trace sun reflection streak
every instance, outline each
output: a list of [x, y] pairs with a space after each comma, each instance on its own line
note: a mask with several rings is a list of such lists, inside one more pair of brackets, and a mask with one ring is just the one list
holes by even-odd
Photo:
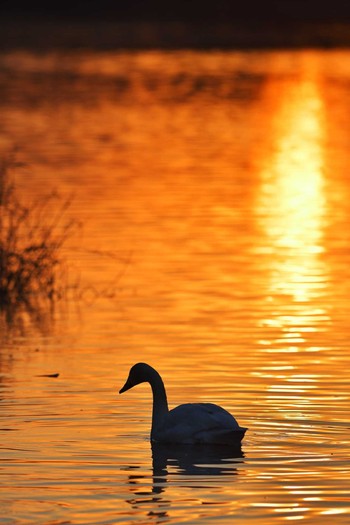
[[325, 174], [325, 142], [326, 136], [325, 109], [317, 74], [317, 65], [310, 55], [304, 66], [304, 71], [299, 79], [289, 79], [278, 92], [272, 87], [268, 98], [271, 109], [271, 143], [265, 150], [264, 157], [260, 165], [260, 187], [256, 208], [259, 224], [263, 232], [258, 251], [267, 276], [266, 299], [274, 306], [274, 315], [261, 321], [274, 335], [273, 340], [263, 339], [265, 353], [298, 353], [301, 347], [319, 348], [319, 344], [311, 344], [311, 340], [317, 339], [317, 332], [329, 323], [329, 316], [321, 300], [327, 292], [327, 280], [328, 272], [325, 254], [324, 233], [327, 220], [327, 196]]
[[[316, 365], [317, 359], [309, 356], [323, 350], [319, 335], [330, 320], [324, 299], [327, 293], [328, 268], [325, 253], [325, 229], [327, 222], [327, 198], [325, 145], [326, 141], [326, 126], [325, 111], [317, 69], [317, 64], [310, 54], [303, 65], [299, 78], [294, 77], [270, 86], [267, 97], [271, 115], [271, 127], [266, 137], [271, 141], [265, 148], [259, 171], [260, 185], [256, 203], [256, 212], [262, 235], [257, 250], [261, 266], [266, 276], [266, 299], [269, 303], [269, 316], [260, 321], [266, 332], [259, 343], [264, 354], [270, 361], [270, 366], [258, 370], [268, 380], [266, 402], [285, 420], [291, 421], [283, 424], [285, 429], [292, 429], [296, 419], [302, 421], [309, 417], [318, 418], [317, 409], [313, 407], [312, 400], [318, 393], [320, 376], [310, 364]], [[298, 423], [304, 433], [308, 432], [309, 424]]]
[[323, 144], [325, 137], [325, 130], [322, 99], [320, 95], [317, 83], [307, 77], [304, 81], [287, 87], [280, 107], [276, 114], [273, 127], [274, 140], [272, 156], [267, 159], [261, 173], [262, 181], [259, 208], [259, 213], [265, 234], [272, 267], [270, 286], [270, 294], [287, 294], [297, 302], [304, 302], [319, 294], [325, 285], [324, 268], [320, 255], [324, 252], [323, 239], [323, 232], [326, 201]]

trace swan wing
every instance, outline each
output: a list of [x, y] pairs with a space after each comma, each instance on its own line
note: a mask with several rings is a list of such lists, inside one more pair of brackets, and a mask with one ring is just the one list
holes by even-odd
[[231, 414], [221, 407], [217, 405], [209, 403], [199, 403], [195, 404], [184, 404], [175, 408], [168, 413], [167, 417], [162, 426], [157, 432], [156, 441], [172, 443], [187, 443], [191, 444], [196, 443], [229, 444], [235, 442], [240, 442], [244, 435], [246, 429], [240, 427], [235, 419]]

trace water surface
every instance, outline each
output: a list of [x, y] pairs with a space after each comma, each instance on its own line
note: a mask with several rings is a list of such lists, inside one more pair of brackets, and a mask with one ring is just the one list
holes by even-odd
[[[349, 133], [350, 57], [348, 51], [238, 52], [31, 53], [23, 51], [0, 55], [0, 145], [3, 156], [15, 145], [18, 159], [27, 164], [14, 171], [19, 193], [26, 203], [54, 189], [73, 198], [68, 214], [82, 223], [66, 246], [64, 277], [69, 284], [68, 297], [52, 313], [21, 312], [9, 322], [1, 319], [0, 385], [1, 393], [1, 518], [2, 524], [54, 524], [237, 523], [280, 524], [296, 520], [314, 524], [349, 523], [349, 263]], [[240, 450], [195, 450], [172, 447], [151, 449], [148, 438], [151, 414], [151, 391], [145, 384], [118, 396], [131, 364], [144, 360], [157, 368], [165, 380], [170, 406], [189, 401], [209, 401], [221, 404], [249, 429]], [[58, 372], [59, 378], [41, 377]]]

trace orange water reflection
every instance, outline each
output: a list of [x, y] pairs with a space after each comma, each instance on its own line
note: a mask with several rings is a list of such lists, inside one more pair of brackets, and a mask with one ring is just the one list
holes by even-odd
[[[297, 81], [270, 86], [267, 98], [272, 114], [271, 133], [268, 138], [273, 143], [266, 149], [260, 173], [261, 185], [257, 201], [257, 214], [264, 237], [259, 246], [261, 261], [268, 277], [267, 299], [272, 305], [270, 315], [262, 321], [263, 326], [274, 331], [275, 336], [260, 341], [264, 354], [271, 357], [271, 361], [257, 367], [256, 376], [269, 378], [266, 397], [267, 406], [279, 414], [280, 421], [275, 423], [275, 429], [302, 432], [304, 440], [315, 433], [314, 421], [327, 417], [320, 405], [330, 397], [321, 387], [325, 372], [324, 366], [332, 361], [318, 355], [328, 349], [322, 341], [322, 336], [332, 319], [326, 302], [331, 272], [326, 255], [329, 248], [326, 233], [329, 222], [330, 207], [326, 175], [327, 126], [324, 94], [314, 57], [305, 55], [304, 72]], [[287, 483], [284, 488], [288, 494], [288, 503], [272, 503], [275, 513], [285, 513], [284, 520], [303, 520], [317, 514], [304, 504], [315, 500], [320, 506], [318, 515], [335, 515], [348, 512], [343, 508], [337, 508], [337, 502], [330, 499], [328, 490], [317, 490], [313, 487], [297, 487]], [[330, 457], [319, 457], [319, 468], [306, 473], [315, 477], [323, 470], [322, 462], [329, 463]], [[270, 444], [270, 450], [273, 455], [276, 444]], [[322, 511], [323, 505], [334, 507]]]
[[314, 297], [320, 296], [326, 281], [327, 270], [322, 255], [325, 250], [323, 239], [325, 221], [326, 195], [324, 173], [324, 153], [325, 127], [323, 103], [316, 80], [307, 78], [289, 84], [279, 93], [274, 92], [277, 107], [272, 128], [272, 147], [261, 173], [261, 191], [259, 196], [258, 209], [261, 214], [261, 225], [267, 238], [266, 242], [271, 256], [270, 288], [271, 294], [289, 294], [292, 300], [299, 303], [309, 301]]
[[327, 133], [324, 102], [321, 91], [322, 80], [318, 73], [317, 60], [311, 55], [305, 55], [299, 78], [276, 84], [272, 83], [267, 89], [266, 101], [271, 113], [271, 128], [268, 138], [269, 142], [261, 162], [260, 177], [261, 183], [256, 205], [256, 212], [263, 235], [258, 248], [261, 263], [266, 273], [266, 300], [270, 305], [268, 316], [261, 321], [268, 335], [259, 341], [265, 356], [270, 356], [270, 362], [259, 363], [256, 376], [269, 377], [266, 399], [268, 405], [274, 407], [287, 428], [293, 429], [295, 419], [307, 431], [309, 425], [305, 419], [320, 417], [311, 399], [319, 394], [320, 378], [324, 372], [318, 354], [325, 350], [322, 336], [331, 320], [325, 301], [329, 279], [329, 271], [326, 258], [325, 229], [327, 225], [327, 182], [325, 176], [325, 148]]
[[[341, 233], [347, 226], [346, 178], [340, 175], [330, 191], [327, 175], [329, 168], [327, 94], [316, 56], [308, 53], [232, 54], [154, 54], [89, 56], [80, 68], [93, 75], [77, 75], [79, 82], [71, 86], [71, 76], [61, 75], [56, 94], [65, 93], [58, 106], [45, 97], [46, 89], [35, 99], [47, 101], [44, 108], [26, 103], [6, 107], [10, 124], [32, 161], [33, 180], [25, 172], [20, 185], [35, 193], [51, 179], [65, 191], [77, 193], [72, 212], [84, 222], [84, 236], [68, 246], [71, 272], [80, 271], [89, 284], [78, 298], [82, 319], [73, 324], [73, 314], [56, 323], [56, 335], [23, 343], [33, 348], [27, 361], [6, 364], [6, 373], [14, 368], [21, 381], [10, 395], [9, 414], [15, 400], [20, 420], [37, 409], [37, 421], [12, 438], [12, 446], [30, 445], [36, 452], [29, 455], [40, 463], [46, 446], [46, 456], [66, 460], [75, 472], [63, 471], [58, 487], [64, 494], [70, 479], [85, 492], [83, 481], [88, 478], [90, 494], [118, 485], [120, 516], [155, 516], [162, 511], [178, 523], [210, 508], [216, 520], [224, 507], [227, 515], [234, 512], [262, 523], [279, 523], [294, 519], [319, 519], [321, 513], [330, 514], [349, 476], [342, 463], [334, 462], [329, 452], [347, 439], [348, 402], [347, 367], [338, 365], [348, 360], [348, 294], [335, 283], [341, 266], [345, 284], [348, 265], [346, 237]], [[150, 426], [151, 392], [145, 384], [123, 398], [116, 395], [132, 362], [147, 360], [162, 372], [171, 406], [188, 401], [212, 401], [227, 407], [249, 431], [244, 442], [245, 461], [231, 464], [230, 483], [220, 461], [211, 466], [207, 458], [196, 459], [196, 473], [205, 465], [207, 491], [177, 457], [162, 458], [166, 471], [155, 481], [147, 438]], [[340, 210], [336, 232], [329, 234], [335, 193]], [[335, 289], [343, 305], [343, 318], [334, 326]], [[24, 476], [31, 480], [37, 471], [24, 464]], [[332, 120], [334, 134], [344, 138], [337, 119]], [[37, 376], [59, 371], [57, 382]], [[46, 465], [40, 471], [55, 476], [58, 468]], [[87, 506], [101, 512], [99, 500], [94, 498]], [[79, 57], [71, 58], [72, 70], [79, 71]], [[125, 79], [125, 87], [117, 90], [118, 78]], [[338, 345], [333, 342], [337, 333], [343, 339]], [[125, 467], [119, 473], [114, 470], [116, 464]]]

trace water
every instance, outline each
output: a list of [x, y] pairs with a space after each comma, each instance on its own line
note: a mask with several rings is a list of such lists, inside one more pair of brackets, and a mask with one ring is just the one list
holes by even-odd
[[[14, 172], [20, 197], [29, 202], [55, 188], [64, 196], [73, 195], [68, 214], [82, 223], [66, 244], [64, 277], [70, 286], [66, 297], [53, 312], [21, 312], [10, 321], [1, 320], [0, 386], [1, 392], [1, 524], [14, 525], [189, 523], [236, 523], [281, 524], [296, 520], [311, 524], [349, 523], [349, 265], [349, 122], [350, 56], [348, 51], [236, 52], [33, 53], [22, 51], [0, 55], [0, 146], [3, 154], [16, 145], [18, 160], [27, 163]], [[163, 375], [171, 407], [187, 401], [214, 401], [233, 413], [241, 425], [249, 427], [240, 450], [197, 450], [175, 447], [150, 449], [151, 392], [145, 384], [118, 396], [131, 365], [139, 360], [151, 363]]]

